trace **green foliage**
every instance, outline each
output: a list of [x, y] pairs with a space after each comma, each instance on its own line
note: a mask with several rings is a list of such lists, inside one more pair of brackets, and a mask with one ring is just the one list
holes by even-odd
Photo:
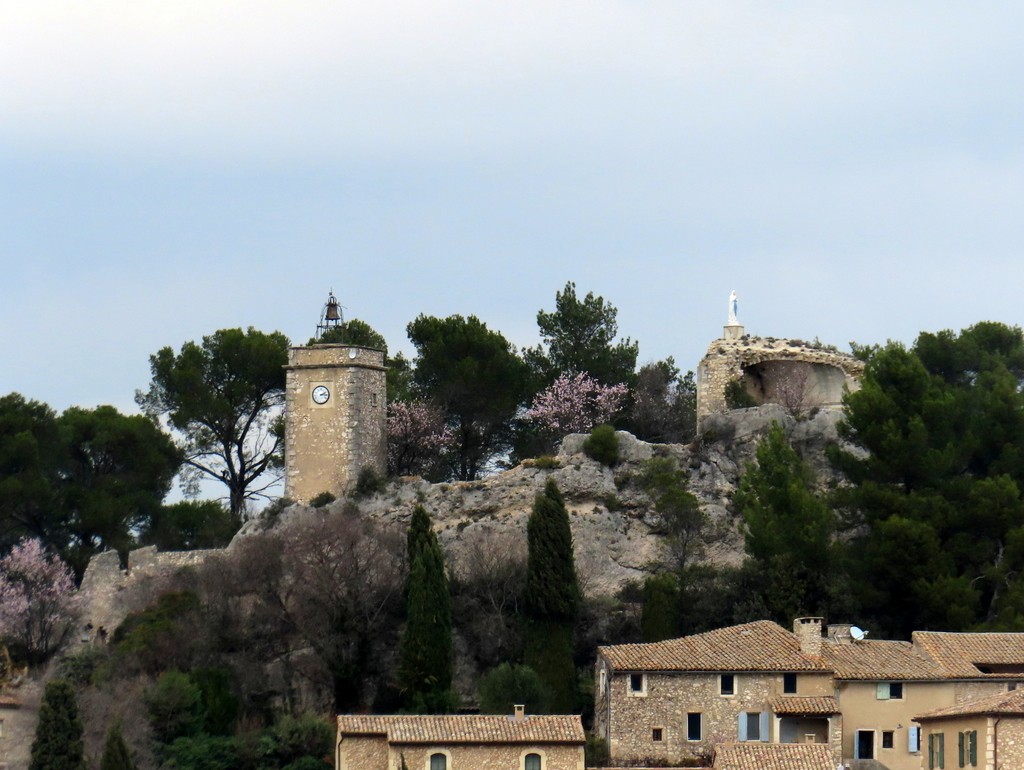
[[486, 714], [512, 714], [515, 705], [524, 705], [528, 714], [550, 714], [551, 691], [537, 673], [527, 665], [515, 665], [505, 662], [487, 672], [481, 679], [478, 688], [480, 703], [480, 712]]
[[386, 357], [388, 348], [385, 338], [364, 321], [357, 319], [353, 319], [346, 321], [342, 321], [336, 326], [329, 329], [319, 338], [313, 336], [306, 345], [325, 344], [339, 344], [352, 345], [373, 348], [384, 351]]
[[421, 315], [408, 325], [408, 334], [418, 353], [413, 379], [414, 389], [417, 395], [440, 406], [453, 433], [455, 441], [451, 465], [456, 477], [463, 480], [476, 480], [496, 456], [509, 448], [512, 434], [512, 420], [526, 396], [527, 368], [512, 346], [500, 333], [489, 330], [477, 317], [450, 316], [443, 319]]
[[168, 671], [161, 674], [155, 685], [148, 690], [145, 698], [148, 717], [154, 734], [159, 741], [169, 744], [179, 738], [194, 736], [200, 731], [203, 725], [202, 691], [189, 675], [178, 671]]
[[187, 500], [164, 506], [154, 513], [147, 525], [143, 527], [140, 539], [144, 545], [155, 545], [161, 551], [179, 551], [226, 547], [240, 527], [241, 520], [220, 503], [212, 500], [203, 501]]
[[626, 429], [639, 439], [653, 443], [687, 443], [693, 440], [696, 430], [696, 385], [693, 372], [688, 372], [683, 377], [670, 356], [664, 360], [646, 364], [638, 371], [633, 392], [633, 403], [629, 411]]
[[136, 392], [136, 401], [147, 415], [154, 418], [165, 417], [184, 438], [185, 464], [196, 474], [222, 482], [228, 487], [230, 511], [240, 517], [248, 499], [260, 493], [265, 486], [261, 479], [267, 471], [280, 465], [283, 436], [277, 410], [283, 405], [288, 338], [279, 332], [267, 334], [250, 327], [246, 332], [239, 329], [223, 329], [203, 338], [202, 343], [186, 342], [177, 355], [171, 347], [163, 348], [150, 358], [152, 381], [148, 392]]
[[386, 488], [387, 481], [386, 478], [371, 466], [364, 466], [360, 470], [357, 476], [354, 492], [357, 497], [368, 497], [381, 492]]
[[179, 737], [162, 749], [161, 754], [163, 758], [162, 770], [235, 770], [242, 766], [238, 739], [231, 737], [201, 735], [193, 737]]
[[609, 425], [599, 425], [593, 429], [583, 445], [584, 452], [592, 459], [609, 467], [616, 465], [619, 461], [619, 441], [613, 426]]
[[[313, 497], [310, 501], [310, 505], [314, 508], [322, 508], [336, 501], [336, 496], [332, 493], [328, 491], [324, 491]], [[372, 469], [369, 469], [372, 473]]]
[[161, 594], [154, 604], [139, 612], [130, 614], [117, 628], [113, 636], [116, 652], [121, 656], [130, 656], [146, 670], [154, 673], [163, 670], [184, 637], [192, 633], [188, 626], [198, 621], [200, 602], [197, 595], [190, 591], [176, 591]]
[[67, 681], [77, 687], [82, 687], [102, 681], [110, 672], [108, 648], [89, 645], [74, 654], [60, 659], [57, 672], [58, 677]]
[[527, 351], [526, 358], [542, 386], [551, 383], [561, 374], [587, 373], [603, 385], [633, 384], [639, 345], [629, 339], [615, 341], [618, 332], [616, 307], [590, 292], [581, 300], [577, 297], [575, 284], [569, 281], [561, 292], [556, 292], [554, 312], [538, 311], [537, 320], [543, 345]]
[[724, 393], [727, 409], [741, 409], [754, 407], [759, 405], [757, 400], [747, 390], [742, 379], [735, 379], [727, 382]]
[[450, 710], [454, 701], [451, 689], [452, 667], [452, 631], [451, 602], [442, 552], [424, 507], [416, 506], [407, 537], [410, 567], [407, 585], [407, 619], [399, 650], [399, 678], [409, 710], [439, 713]]
[[240, 710], [240, 703], [234, 691], [234, 678], [230, 670], [223, 668], [199, 668], [191, 671], [189, 675], [200, 691], [204, 730], [211, 735], [230, 735]]
[[588, 732], [586, 736], [585, 753], [585, 765], [589, 768], [606, 766], [610, 758], [608, 746], [606, 741], [598, 735]]
[[[833, 459], [851, 480], [851, 486], [837, 491], [837, 502], [844, 507], [856, 535], [850, 546], [860, 554], [855, 567], [855, 591], [864, 597], [867, 615], [886, 632], [903, 636], [915, 628], [939, 627], [963, 631], [979, 624], [1001, 625], [1022, 615], [1024, 552], [1014, 544], [1024, 540], [1024, 462], [1024, 336], [1019, 328], [985, 321], [960, 332], [922, 333], [910, 349], [894, 343], [861, 351], [867, 359], [861, 390], [846, 395], [842, 436], [868, 452], [834, 452]], [[912, 553], [929, 559], [924, 563], [907, 564]], [[896, 564], [903, 564], [909, 571], [897, 575]]]
[[122, 733], [120, 723], [116, 721], [108, 731], [99, 770], [135, 770], [136, 767]]
[[656, 642], [678, 636], [680, 623], [679, 612], [680, 589], [678, 580], [674, 574], [668, 573], [647, 576], [643, 585], [643, 604], [641, 622], [643, 642]]
[[756, 454], [757, 464], [747, 468], [734, 498], [736, 507], [743, 517], [746, 552], [769, 578], [765, 584], [765, 597], [771, 618], [787, 623], [793, 617], [812, 614], [825, 615], [830, 611], [830, 597], [836, 574], [837, 551], [835, 544], [837, 525], [836, 517], [828, 505], [814, 490], [813, 474], [791, 447], [782, 428], [776, 422], [759, 446]]
[[525, 661], [552, 691], [552, 709], [557, 713], [570, 713], [576, 709], [576, 677], [573, 659], [573, 632], [580, 605], [580, 592], [575, 571], [572, 538], [568, 514], [562, 497], [554, 480], [549, 478], [542, 493], [537, 496], [527, 525], [528, 543], [527, 584], [525, 598], [527, 619]]
[[709, 518], [701, 509], [698, 500], [689, 490], [689, 476], [672, 459], [664, 457], [653, 457], [644, 463], [636, 481], [647, 493], [655, 506], [657, 531], [666, 537], [671, 559], [670, 567], [675, 570], [683, 570], [697, 557], [702, 555], [705, 542], [712, 537]]
[[555, 456], [549, 455], [543, 455], [532, 460], [532, 466], [539, 469], [546, 470], [554, 470], [560, 467], [560, 462]]
[[56, 679], [47, 684], [40, 708], [35, 737], [31, 750], [30, 770], [86, 770], [82, 738], [83, 728], [79, 715], [74, 689], [67, 681]]
[[330, 722], [315, 714], [306, 713], [296, 717], [284, 716], [277, 722], [272, 731], [274, 742], [273, 756], [280, 767], [289, 766], [298, 769], [310, 764], [310, 760], [319, 761], [322, 768], [324, 758], [331, 758], [335, 734]]

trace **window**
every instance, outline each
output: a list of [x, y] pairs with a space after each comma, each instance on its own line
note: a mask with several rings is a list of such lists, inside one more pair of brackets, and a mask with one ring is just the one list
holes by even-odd
[[599, 673], [599, 693], [603, 695], [606, 693], [607, 681], [607, 673], [606, 669], [602, 668]]
[[882, 742], [881, 747], [884, 749], [890, 749], [894, 748], [894, 731], [882, 731]]
[[702, 717], [701, 713], [687, 713], [687, 741], [698, 741], [702, 740]]
[[908, 728], [908, 753], [919, 753], [921, 749], [921, 728], [919, 727], [912, 726]]
[[786, 694], [797, 694], [797, 673], [783, 673], [783, 692]]
[[541, 755], [536, 753], [530, 753], [525, 756], [524, 761], [524, 770], [542, 770], [543, 765]]
[[945, 768], [944, 755], [944, 734], [940, 733], [929, 734], [928, 747], [928, 766], [929, 770], [934, 770], [937, 768], [941, 770]]
[[652, 742], [663, 742], [663, 728], [658, 727], [652, 729]]
[[876, 690], [876, 697], [878, 700], [903, 699], [903, 682], [878, 682]]
[[429, 763], [429, 770], [447, 770], [447, 756], [442, 753], [435, 753], [430, 756]]
[[632, 695], [646, 695], [646, 678], [644, 674], [633, 673], [629, 675], [629, 693]]
[[735, 695], [735, 674], [721, 674], [720, 679], [720, 694], [724, 696], [730, 696]]
[[770, 712], [743, 712], [738, 715], [738, 741], [762, 741], [766, 742], [770, 740]]
[[958, 736], [958, 751], [959, 767], [963, 768], [968, 766], [973, 767], [977, 767], [977, 730], [973, 731], [960, 732]]

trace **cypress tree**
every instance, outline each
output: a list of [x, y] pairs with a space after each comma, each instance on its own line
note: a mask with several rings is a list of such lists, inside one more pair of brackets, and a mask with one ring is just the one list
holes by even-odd
[[527, 619], [525, 661], [541, 678], [553, 693], [551, 706], [554, 713], [571, 713], [577, 710], [576, 673], [573, 658], [573, 635], [580, 602], [580, 594], [575, 571], [570, 523], [563, 498], [553, 479], [548, 479], [544, 491], [536, 497], [528, 525], [528, 551], [526, 605]]
[[85, 770], [83, 739], [83, 727], [79, 717], [74, 690], [69, 682], [57, 679], [47, 684], [41, 705], [35, 738], [31, 750], [30, 770]]
[[136, 770], [136, 766], [132, 760], [128, 747], [123, 737], [120, 722], [115, 722], [108, 731], [105, 746], [100, 765], [100, 770]]
[[407, 621], [400, 644], [399, 678], [408, 709], [415, 712], [441, 713], [452, 709], [454, 705], [451, 689], [452, 667], [452, 627], [449, 588], [445, 571], [443, 554], [426, 511], [418, 505], [409, 529], [410, 570], [407, 585]]

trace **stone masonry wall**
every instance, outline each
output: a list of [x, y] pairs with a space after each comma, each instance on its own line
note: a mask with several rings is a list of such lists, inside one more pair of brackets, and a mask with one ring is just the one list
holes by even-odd
[[[320, 493], [329, 492], [339, 497], [352, 488], [362, 467], [370, 467], [382, 475], [386, 470], [386, 383], [383, 351], [348, 345], [315, 345], [290, 349], [286, 381], [285, 495], [299, 502], [307, 502]], [[324, 404], [315, 404], [311, 393], [319, 386], [325, 386], [331, 394]]]
[[[738, 718], [741, 713], [770, 711], [769, 700], [783, 696], [782, 674], [769, 673], [735, 673], [735, 696], [720, 695], [720, 675], [716, 673], [688, 673], [684, 674], [646, 673], [646, 693], [638, 694], [629, 691], [630, 673], [613, 673], [608, 683], [608, 697], [611, 701], [610, 722], [606, 711], [600, 714], [607, 701], [598, 700], [599, 719], [608, 724], [609, 749], [613, 761], [630, 762], [644, 761], [675, 762], [708, 754], [713, 744], [738, 741]], [[798, 677], [798, 696], [831, 694], [831, 675], [800, 673]], [[687, 741], [687, 717], [688, 713], [701, 713], [702, 741]], [[777, 742], [775, 718], [770, 721], [771, 741]], [[653, 741], [654, 728], [662, 729], [662, 742]], [[839, 735], [834, 735], [832, 746], [838, 746]]]
[[[525, 754], [538, 752], [542, 757], [542, 765], [545, 770], [586, 770], [583, 746], [549, 745], [545, 746], [523, 745], [450, 745], [440, 744], [436, 746], [400, 745], [391, 745], [390, 750], [391, 765], [386, 770], [400, 770], [403, 754], [408, 770], [429, 770], [429, 756], [438, 751], [446, 752], [450, 760], [447, 766], [452, 770], [463, 768], [474, 770], [521, 770], [525, 765]], [[364, 770], [377, 770], [368, 766]]]
[[[800, 376], [807, 379], [799, 383], [805, 391], [802, 407], [837, 405], [843, 387], [836, 387], [837, 382], [851, 390], [857, 390], [865, 364], [852, 356], [795, 340], [757, 337], [746, 335], [734, 339], [721, 338], [712, 342], [698, 368], [697, 391], [697, 412], [698, 430], [707, 415], [727, 411], [725, 395], [727, 385], [734, 380], [743, 380], [746, 373], [756, 366], [760, 378], [758, 394], [752, 394], [762, 403], [778, 402], [781, 378]], [[808, 365], [794, 371], [793, 364]], [[830, 371], [836, 372], [835, 380], [828, 375]]]

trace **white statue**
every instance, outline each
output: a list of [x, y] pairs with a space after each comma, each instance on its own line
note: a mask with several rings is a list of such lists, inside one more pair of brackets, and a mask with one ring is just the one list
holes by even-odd
[[733, 290], [730, 295], [729, 300], [729, 304], [728, 325], [738, 325], [737, 315], [738, 307], [737, 294], [735, 290]]

